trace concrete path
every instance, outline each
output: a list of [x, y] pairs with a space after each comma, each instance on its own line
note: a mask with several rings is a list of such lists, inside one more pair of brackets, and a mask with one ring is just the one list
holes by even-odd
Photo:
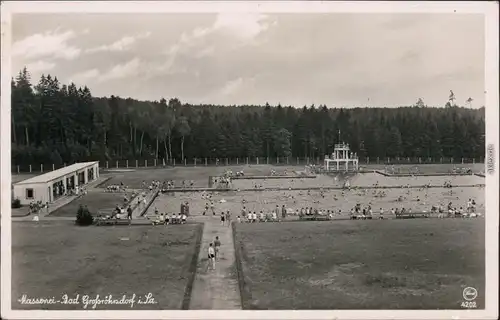
[[[133, 209], [133, 214], [132, 212], [133, 219], [143, 218], [143, 216], [154, 213], [154, 204], [153, 202], [150, 206], [150, 203], [154, 201], [157, 193], [157, 189], [152, 191], [147, 191], [146, 196], [146, 205], [145, 203], [141, 201], [140, 205], [139, 205]], [[137, 198], [134, 198], [133, 203], [137, 202]], [[144, 214], [144, 210], [148, 207], [147, 211]], [[140, 196], [141, 198], [142, 200], [142, 196]]]
[[[214, 217], [210, 216], [198, 216], [193, 219], [204, 223], [204, 228], [198, 261], [197, 269], [192, 291], [189, 310], [242, 310], [241, 300], [236, 271], [234, 247], [232, 232], [232, 227], [221, 225], [219, 216]], [[220, 256], [216, 264], [215, 270], [208, 270], [208, 251], [209, 243], [215, 240], [215, 236], [219, 236], [221, 243]]]

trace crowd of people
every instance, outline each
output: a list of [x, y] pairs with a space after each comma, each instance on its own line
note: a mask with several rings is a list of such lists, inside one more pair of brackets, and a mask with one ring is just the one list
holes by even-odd
[[[450, 217], [476, 217], [480, 215], [476, 210], [476, 203], [474, 199], [469, 199], [466, 206], [455, 207], [450, 201], [446, 210], [443, 204], [431, 206], [427, 203], [431, 201], [428, 194], [429, 189], [428, 185], [417, 188], [412, 188], [408, 185], [400, 186], [404, 193], [398, 196], [394, 201], [401, 204], [389, 209], [385, 209], [381, 207], [377, 210], [372, 207], [372, 201], [376, 198], [385, 198], [389, 195], [387, 190], [375, 190], [350, 188], [342, 190], [339, 196], [336, 193], [331, 196], [333, 201], [337, 201], [345, 197], [348, 193], [353, 193], [360, 197], [373, 198], [364, 205], [358, 203], [349, 210], [344, 212], [340, 209], [324, 209], [310, 206], [292, 209], [288, 208], [284, 205], [278, 206], [272, 210], [250, 210], [245, 206], [246, 200], [242, 200], [243, 207], [240, 215], [237, 216], [236, 221], [252, 223], [257, 222], [267, 222], [282, 221], [288, 216], [306, 217], [309, 216], [320, 216], [325, 218], [325, 220], [338, 218], [363, 219], [385, 219], [395, 217], [428, 217], [435, 215]], [[205, 205], [204, 215], [211, 211], [215, 217], [217, 210], [215, 207], [215, 202], [210, 194], [204, 194], [205, 199], [211, 199]], [[299, 192], [299, 195], [307, 195], [313, 197], [318, 197], [325, 198], [330, 196], [321, 188], [316, 196], [313, 196], [312, 190], [307, 190], [305, 193]], [[282, 201], [292, 201], [294, 208], [297, 203], [295, 196], [284, 192]], [[229, 211], [225, 213], [221, 213], [221, 224], [229, 223], [230, 215]], [[446, 193], [446, 198], [450, 195], [455, 195], [456, 191], [451, 188]], [[424, 192], [423, 199], [419, 194], [411, 196], [413, 191]], [[319, 199], [312, 199], [313, 204], [320, 204]], [[456, 200], [461, 199], [457, 195]]]
[[458, 217], [469, 218], [467, 217], [474, 218], [480, 216], [480, 213], [477, 212], [477, 205], [474, 199], [469, 198], [464, 209], [464, 206], [457, 207], [450, 201], [446, 207], [446, 210], [443, 205], [432, 206], [431, 213], [439, 214], [438, 215], [439, 218], [450, 217]]
[[[130, 223], [133, 218], [133, 211], [137, 209], [145, 208], [147, 204], [147, 200], [148, 190], [152, 191], [153, 189], [158, 187], [159, 184], [155, 181], [153, 181], [148, 185], [144, 180], [142, 184], [143, 190], [141, 191], [135, 191], [129, 195], [130, 194], [125, 193], [123, 196], [123, 204], [117, 204], [110, 214], [100, 214], [98, 219], [107, 220], [129, 220]], [[122, 181], [118, 184], [114, 184], [106, 186], [105, 192], [126, 192], [127, 188]]]
[[472, 174], [472, 169], [467, 167], [460, 168], [454, 167], [451, 171], [452, 174]]
[[232, 178], [236, 176], [236, 177], [240, 177], [244, 176], [244, 173], [242, 169], [242, 171], [238, 171], [234, 174], [232, 170], [226, 170], [223, 175], [219, 177], [213, 177], [213, 183], [212, 185], [216, 188], [227, 189], [231, 188], [231, 186]]
[[[317, 191], [308, 190], [297, 193], [303, 196], [307, 193], [311, 198], [311, 206], [300, 205], [299, 196], [296, 200], [297, 195], [285, 191], [281, 200], [289, 204], [293, 203], [290, 208], [281, 203], [271, 210], [267, 209], [258, 210], [248, 209], [243, 198], [241, 213], [234, 218], [229, 210], [219, 210], [215, 204], [227, 202], [223, 199], [215, 199], [216, 192], [201, 192], [201, 198], [206, 201], [201, 215], [219, 216], [221, 225], [229, 226], [232, 221], [251, 223], [260, 222], [277, 222], [285, 220], [289, 216], [299, 217], [320, 216], [329, 219], [341, 218], [360, 219], [385, 219], [390, 217], [413, 216], [424, 216], [437, 215], [441, 217], [477, 217], [476, 204], [472, 198], [463, 206], [454, 206], [451, 200], [446, 206], [441, 203], [427, 206], [427, 202], [432, 202], [428, 197], [429, 184], [418, 188], [413, 188], [408, 184], [400, 186], [403, 191], [392, 201], [400, 203], [392, 208], [385, 208], [374, 209], [372, 202], [377, 198], [387, 198], [389, 190], [353, 188], [346, 179], [343, 190], [332, 195], [321, 188]], [[155, 214], [150, 218], [154, 224], [179, 224], [186, 223], [189, 212], [189, 202], [182, 202], [180, 213], [159, 213], [155, 207]], [[340, 208], [320, 208], [321, 199], [330, 198], [334, 201], [345, 200], [348, 194], [352, 194], [370, 199], [366, 201], [365, 205], [358, 203], [350, 209], [344, 211]], [[144, 180], [143, 185], [144, 191], [136, 197], [138, 206], [146, 205], [146, 191], [165, 190], [177, 187], [173, 180], [162, 182], [155, 180], [148, 184]], [[223, 176], [213, 179], [215, 183], [230, 184], [232, 177], [244, 175], [242, 171], [235, 174], [231, 171], [226, 171]], [[455, 196], [455, 192], [450, 181], [445, 181], [443, 186], [449, 189], [444, 197]], [[126, 215], [128, 201], [127, 196], [124, 196], [124, 204], [120, 209], [119, 215]], [[256, 183], [253, 188], [259, 189], [263, 186]], [[270, 175], [277, 175], [276, 171], [272, 170]], [[190, 185], [184, 180], [182, 186]], [[379, 182], [375, 182], [372, 186], [377, 187]], [[415, 191], [421, 193], [412, 196]], [[461, 199], [456, 195], [456, 200]]]
[[160, 213], [156, 206], [154, 210], [154, 215], [152, 219], [153, 225], [164, 224], [164, 225], [177, 224], [185, 224], [189, 215], [190, 208], [189, 207], [189, 202], [181, 202], [180, 209], [180, 213], [172, 213], [171, 216], [168, 212]]
[[192, 180], [188, 181], [183, 179], [180, 183], [173, 180], [166, 180], [162, 182], [158, 180], [154, 180], [149, 183], [149, 184], [145, 181], [142, 182], [142, 188], [150, 191], [157, 190], [161, 191], [163, 193], [167, 192], [169, 190], [180, 188], [185, 189], [190, 188], [194, 188], [194, 181]]
[[231, 186], [231, 180], [232, 180], [231, 176], [221, 176], [223, 177], [218, 177], [214, 178], [213, 182], [213, 186], [216, 188], [225, 189], [229, 189]]
[[237, 216], [237, 222], [245, 222], [249, 223], [262, 222], [278, 222], [285, 218], [289, 215], [294, 214], [291, 210], [286, 208], [284, 204], [280, 207], [281, 206], [277, 205], [273, 210], [264, 211], [266, 210], [260, 210], [259, 212], [250, 210], [243, 206], [241, 210], [241, 214]]
[[111, 218], [120, 219], [127, 219], [132, 220], [132, 215], [133, 211], [131, 205], [125, 205], [123, 206], [117, 205], [114, 210], [112, 215]]
[[155, 211], [155, 215], [152, 217], [153, 218], [149, 217], [152, 222], [153, 225], [159, 225], [161, 224], [166, 225], [181, 224], [185, 224], [187, 221], [187, 215], [185, 214], [178, 214], [174, 213], [171, 215], [168, 213], [159, 213], [156, 208]]
[[29, 214], [38, 215], [44, 209], [48, 210], [47, 211], [48, 213], [49, 204], [48, 202], [44, 203], [41, 201], [32, 201], [29, 205]]
[[[420, 175], [421, 173], [419, 166], [410, 167], [408, 171], [403, 171], [401, 167], [395, 167], [395, 165], [387, 166], [387, 164], [384, 168], [384, 171], [389, 174], [403, 174]], [[471, 174], [473, 173], [471, 168], [467, 167], [458, 167], [454, 166], [453, 168], [449, 170], [450, 175], [451, 174]]]
[[273, 176], [286, 176], [288, 173], [286, 169], [281, 173], [279, 173], [279, 172], [275, 170], [271, 170], [270, 175]]
[[[181, 202], [180, 207], [180, 213], [168, 213], [165, 208], [165, 211], [160, 213], [159, 208], [155, 207], [153, 215], [146, 215], [147, 218], [152, 221], [152, 225], [159, 225], [161, 224], [166, 225], [181, 224], [185, 224], [190, 213], [190, 209], [189, 202], [185, 201], [186, 202]], [[163, 187], [160, 183], [153, 183], [154, 188], [161, 188]], [[173, 183], [169, 185], [173, 186]]]
[[120, 184], [116, 184], [108, 185], [106, 187], [105, 192], [126, 192], [127, 187], [121, 182]]

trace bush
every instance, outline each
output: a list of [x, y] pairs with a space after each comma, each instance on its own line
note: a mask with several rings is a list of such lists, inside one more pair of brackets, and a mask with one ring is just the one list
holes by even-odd
[[21, 208], [21, 203], [19, 199], [17, 198], [13, 200], [12, 203], [12, 208], [14, 209]]
[[77, 210], [76, 224], [82, 226], [87, 226], [92, 224], [93, 222], [93, 217], [86, 206], [85, 207], [81, 205], [80, 204], [78, 211]]

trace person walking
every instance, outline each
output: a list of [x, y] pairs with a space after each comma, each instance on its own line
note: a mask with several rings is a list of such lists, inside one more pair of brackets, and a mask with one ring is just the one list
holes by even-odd
[[224, 212], [221, 212], [221, 216], [220, 217], [221, 221], [221, 225], [224, 226], [225, 224], [225, 216]]
[[215, 259], [217, 260], [219, 259], [219, 255], [220, 251], [221, 243], [218, 236], [216, 236], [215, 239], [214, 243], [215, 251]]
[[131, 206], [129, 205], [127, 209], [127, 217], [131, 222], [132, 218], [132, 211], [133, 213]]
[[212, 243], [209, 244], [208, 253], [208, 259], [209, 265], [208, 263], [208, 268], [209, 270], [211, 266], [212, 271], [213, 270], [215, 270], [215, 251]]

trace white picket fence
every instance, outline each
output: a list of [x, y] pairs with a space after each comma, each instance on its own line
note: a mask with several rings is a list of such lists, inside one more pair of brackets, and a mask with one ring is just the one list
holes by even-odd
[[[266, 157], [248, 157], [244, 158], [201, 158], [185, 159], [180, 161], [176, 159], [167, 160], [165, 159], [100, 161], [100, 169], [150, 168], [172, 166], [191, 166], [195, 167], [202, 166], [219, 166], [242, 165], [297, 165], [297, 166], [314, 164], [319, 165], [323, 165], [323, 158], [278, 157], [274, 158]], [[459, 159], [447, 158], [432, 159], [434, 158], [380, 158], [372, 159], [368, 158], [360, 159], [359, 164], [361, 167], [365, 165], [407, 165], [412, 164], [416, 165], [421, 164], [446, 164], [465, 165], [470, 164], [483, 163], [483, 158], [477, 159], [471, 159], [463, 158]], [[17, 165], [12, 168], [12, 173], [41, 173], [55, 170], [65, 166], [68, 164], [58, 165], [52, 164], [45, 167], [43, 163], [39, 165], [33, 165], [23, 166]]]

